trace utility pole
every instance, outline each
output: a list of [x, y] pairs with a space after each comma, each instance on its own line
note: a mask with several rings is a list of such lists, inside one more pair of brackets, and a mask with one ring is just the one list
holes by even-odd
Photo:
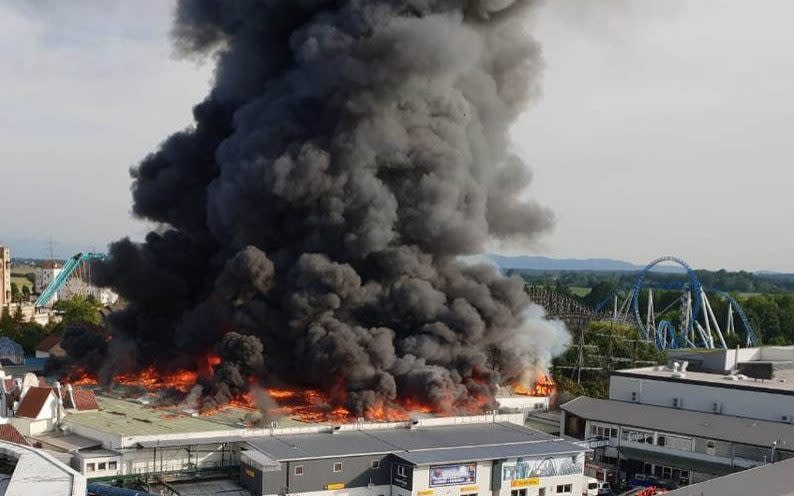
[[53, 240], [51, 236], [48, 242], [49, 256], [49, 260], [52, 261], [54, 260], [54, 247], [55, 245]]
[[581, 321], [579, 322], [580, 330], [579, 346], [578, 363], [577, 380], [577, 384], [581, 384], [581, 372], [583, 364], [583, 357], [584, 335], [584, 325]]

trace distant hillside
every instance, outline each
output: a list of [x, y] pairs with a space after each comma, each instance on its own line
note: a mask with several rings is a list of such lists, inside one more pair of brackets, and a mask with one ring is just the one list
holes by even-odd
[[[487, 256], [502, 269], [508, 269], [532, 271], [581, 271], [604, 272], [621, 272], [626, 271], [635, 272], [640, 270], [644, 267], [620, 260], [599, 258], [581, 259], [559, 259], [537, 256], [508, 256], [491, 254]], [[681, 268], [664, 266], [658, 268], [659, 271], [668, 272], [679, 272]]]
[[[48, 240], [5, 236], [0, 236], [0, 246], [10, 247], [12, 258], [21, 260], [36, 259], [43, 260], [49, 258], [49, 247], [50, 243]], [[106, 246], [101, 244], [93, 245], [82, 245], [75, 243], [71, 243], [59, 240], [55, 240], [53, 251], [53, 258], [58, 259], [65, 259], [70, 257], [77, 253], [86, 251], [103, 252], [106, 250]]]

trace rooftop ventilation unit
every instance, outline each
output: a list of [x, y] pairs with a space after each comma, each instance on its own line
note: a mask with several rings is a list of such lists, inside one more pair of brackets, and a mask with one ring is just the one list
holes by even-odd
[[674, 362], [672, 377], [675, 378], [686, 378], [686, 371], [689, 364], [686, 360], [683, 363], [679, 364], [679, 362]]
[[794, 423], [792, 415], [784, 415], [781, 417], [781, 421], [785, 423], [791, 424]]
[[673, 407], [676, 408], [683, 408], [683, 400], [680, 398], [674, 398], [673, 401]]
[[712, 405], [712, 412], [716, 414], [718, 414], [722, 413], [723, 408], [723, 404], [720, 402], [714, 402]]
[[639, 402], [639, 393], [637, 392], [632, 392], [631, 395], [631, 401], [636, 403]]

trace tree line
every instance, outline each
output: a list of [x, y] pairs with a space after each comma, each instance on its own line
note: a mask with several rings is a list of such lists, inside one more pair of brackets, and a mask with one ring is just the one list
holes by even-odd
[[100, 313], [101, 305], [91, 296], [83, 296], [77, 295], [70, 299], [57, 301], [53, 307], [62, 319], [58, 322], [52, 322], [46, 326], [26, 320], [23, 315], [22, 309], [18, 306], [12, 310], [5, 306], [0, 317], [0, 336], [6, 336], [21, 345], [28, 356], [34, 355], [37, 345], [46, 337], [54, 333], [62, 333], [67, 326], [85, 323], [100, 325], [103, 320]]

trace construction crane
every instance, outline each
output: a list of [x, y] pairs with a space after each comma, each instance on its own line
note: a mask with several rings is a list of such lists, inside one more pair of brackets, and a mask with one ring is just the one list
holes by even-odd
[[102, 260], [106, 257], [101, 254], [89, 253], [78, 253], [67, 260], [59, 274], [50, 283], [42, 292], [36, 301], [35, 306], [39, 308], [48, 306], [58, 293], [67, 283], [76, 272], [87, 272], [91, 262], [98, 260]]

